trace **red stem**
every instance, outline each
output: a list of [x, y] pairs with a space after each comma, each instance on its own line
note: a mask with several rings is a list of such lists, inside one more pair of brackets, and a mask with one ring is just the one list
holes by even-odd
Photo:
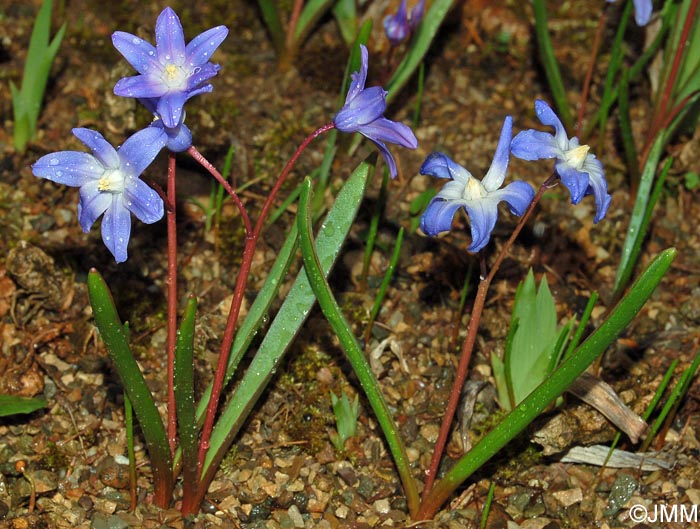
[[252, 235], [252, 225], [248, 214], [242, 202], [236, 192], [227, 181], [219, 172], [194, 146], [190, 146], [187, 152], [215, 178], [224, 188], [231, 197], [239, 210], [243, 220], [247, 236]]
[[[586, 105], [589, 93], [597, 55], [600, 48], [600, 45], [604, 28], [606, 9], [604, 9], [600, 16], [596, 33], [594, 39], [590, 60], [586, 74], [582, 91], [581, 99], [577, 119], [576, 136], [581, 138], [582, 128]], [[607, 8], [607, 3], [605, 5]]]
[[177, 332], [177, 239], [176, 212], [176, 158], [174, 152], [169, 152], [168, 161], [167, 192], [168, 207], [166, 209], [168, 244], [167, 252], [168, 258], [167, 287], [168, 306], [167, 311], [167, 401], [167, 433], [171, 454], [174, 455], [177, 442], [177, 423], [174, 384], [174, 367]]
[[[277, 194], [300, 155], [310, 142], [324, 132], [334, 128], [334, 124], [330, 123], [316, 130], [301, 143], [283, 170], [268, 196], [262, 208], [254, 229], [250, 230], [250, 221], [245, 222], [247, 235], [241, 263], [230, 308], [213, 382], [211, 395], [208, 404], [199, 447], [198, 458], [198, 471], [196, 475], [200, 476], [209, 447], [218, 405], [223, 387], [232, 344], [235, 337], [236, 325], [240, 311], [247, 280], [253, 260], [256, 244], [268, 213]], [[208, 480], [198, 482], [194, 498], [183, 498], [183, 514], [193, 513], [197, 511], [208, 486]], [[235, 191], [224, 180], [217, 177], [218, 172], [192, 146], [189, 152], [222, 183], [236, 201]], [[244, 219], [249, 219], [241, 203], [239, 207]]]
[[502, 262], [545, 191], [550, 188], [557, 176], [553, 175], [543, 183], [493, 264], [489, 274], [485, 278], [482, 272], [468, 327], [467, 335], [463, 344], [460, 360], [455, 379], [434, 451], [430, 467], [426, 474], [426, 482], [422, 494], [422, 502], [418, 517], [415, 519], [421, 520], [421, 514], [426, 508], [426, 501], [432, 488], [438, 472], [441, 459], [461, 394], [477, 335], [479, 325], [489, 287]]

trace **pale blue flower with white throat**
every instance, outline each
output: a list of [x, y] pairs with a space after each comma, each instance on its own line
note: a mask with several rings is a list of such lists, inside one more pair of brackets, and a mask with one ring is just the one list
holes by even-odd
[[88, 232], [98, 217], [104, 214], [101, 226], [102, 240], [118, 262], [127, 260], [127, 248], [131, 230], [131, 212], [144, 223], [150, 224], [161, 219], [164, 213], [163, 202], [160, 195], [138, 177], [147, 168], [167, 142], [167, 136], [161, 128], [147, 127], [128, 138], [121, 147], [115, 149], [99, 132], [84, 128], [73, 128], [73, 134], [93, 152], [63, 151], [42, 156], [32, 167], [34, 175], [57, 183], [79, 188], [78, 220], [84, 232]]
[[555, 158], [555, 172], [570, 192], [572, 203], [577, 204], [587, 195], [593, 194], [596, 202], [596, 212], [593, 223], [599, 222], [605, 215], [612, 199], [607, 191], [607, 184], [601, 162], [591, 153], [589, 145], [580, 145], [577, 137], [569, 138], [561, 121], [547, 103], [538, 99], [535, 103], [535, 111], [538, 118], [543, 124], [554, 128], [554, 134], [530, 129], [518, 133], [512, 141], [511, 150], [516, 157], [530, 161], [541, 159]]
[[421, 168], [421, 173], [449, 180], [431, 201], [421, 219], [421, 230], [431, 237], [450, 230], [455, 213], [462, 207], [467, 213], [471, 227], [472, 241], [468, 251], [477, 252], [486, 246], [497, 221], [499, 203], [504, 200], [509, 206], [512, 213], [519, 216], [523, 215], [534, 198], [534, 190], [527, 182], [515, 181], [501, 189], [508, 168], [512, 130], [512, 119], [509, 115], [504, 121], [498, 145], [491, 165], [483, 180], [479, 181], [466, 169], [452, 160], [445, 154], [438, 152], [433, 153], [426, 159]]
[[[635, 20], [638, 26], [645, 26], [650, 20], [652, 14], [653, 8], [652, 0], [634, 0], [633, 4], [635, 9]], [[612, 3], [617, 0], [607, 0], [607, 2]]]

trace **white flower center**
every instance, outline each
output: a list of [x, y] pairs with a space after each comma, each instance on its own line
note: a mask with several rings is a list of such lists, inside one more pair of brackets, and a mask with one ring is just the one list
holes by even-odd
[[169, 88], [173, 89], [184, 90], [186, 87], [189, 75], [182, 67], [172, 63], [168, 63], [164, 68], [164, 72], [162, 76], [162, 80]]
[[487, 196], [488, 193], [481, 182], [475, 178], [469, 177], [468, 179], [462, 195], [465, 200], [475, 200], [480, 199]]
[[113, 169], [105, 172], [98, 182], [98, 191], [102, 192], [121, 193], [124, 191], [125, 185], [125, 176], [123, 172], [118, 169]]
[[573, 167], [578, 170], [581, 170], [584, 162], [587, 156], [590, 149], [589, 145], [583, 145], [569, 150], [565, 152], [564, 156], [567, 164]]

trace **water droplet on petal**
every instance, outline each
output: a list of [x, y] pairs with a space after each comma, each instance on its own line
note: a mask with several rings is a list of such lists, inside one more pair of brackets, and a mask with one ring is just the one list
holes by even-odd
[[148, 53], [149, 56], [153, 56], [154, 55], [154, 51], [153, 50], [149, 50]]
[[62, 177], [63, 173], [62, 171], [57, 171], [56, 175], [59, 177]]
[[49, 165], [54, 166], [58, 165], [60, 163], [58, 158], [53, 158], [49, 160]]
[[132, 43], [135, 45], [137, 45], [141, 43], [141, 39], [137, 37], [133, 37], [132, 39]]

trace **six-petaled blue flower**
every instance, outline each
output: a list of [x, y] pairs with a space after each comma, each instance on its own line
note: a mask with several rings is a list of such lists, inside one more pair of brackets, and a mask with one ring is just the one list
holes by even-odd
[[222, 25], [208, 30], [195, 37], [189, 44], [185, 45], [183, 29], [179, 19], [173, 9], [166, 7], [156, 21], [156, 47], [136, 36], [125, 32], [117, 31], [112, 35], [113, 44], [140, 75], [121, 79], [114, 87], [114, 94], [121, 96], [139, 98], [157, 98], [156, 112], [162, 120], [165, 128], [176, 129], [184, 117], [183, 106], [187, 100], [196, 95], [212, 91], [212, 84], [202, 84], [217, 74], [221, 66], [209, 62], [211, 56], [227, 35], [228, 29]]
[[336, 115], [333, 121], [336, 128], [342, 132], [349, 133], [358, 132], [375, 143], [380, 150], [389, 168], [391, 177], [394, 178], [397, 174], [396, 162], [384, 142], [388, 142], [412, 149], [417, 148], [417, 139], [409, 127], [401, 123], [395, 122], [383, 117], [386, 107], [386, 91], [378, 86], [365, 89], [368, 66], [368, 52], [365, 46], [361, 44], [361, 71], [352, 73], [352, 82], [349, 88], [344, 106]]
[[425, 0], [420, 0], [411, 11], [410, 16], [407, 13], [407, 0], [401, 0], [398, 10], [396, 14], [386, 16], [383, 23], [386, 35], [389, 41], [392, 46], [398, 46], [411, 34], [415, 32], [423, 16], [424, 4]]
[[32, 167], [34, 175], [62, 184], [79, 188], [78, 218], [83, 231], [87, 232], [100, 215], [104, 214], [101, 226], [102, 239], [117, 261], [122, 262], [127, 259], [127, 248], [131, 227], [130, 211], [144, 223], [153, 223], [162, 218], [164, 211], [163, 202], [160, 196], [138, 177], [147, 168], [167, 142], [167, 137], [163, 130], [156, 127], [149, 127], [134, 134], [117, 150], [107, 142], [100, 133], [86, 128], [75, 128], [72, 133], [91, 150], [92, 154], [75, 151], [63, 151], [42, 156]]
[[533, 130], [522, 131], [516, 135], [511, 144], [512, 153], [519, 158], [530, 161], [539, 159], [556, 158], [555, 171], [563, 183], [570, 191], [572, 203], [577, 205], [585, 195], [593, 194], [596, 202], [596, 212], [594, 223], [599, 222], [605, 215], [610, 204], [611, 198], [607, 191], [607, 184], [601, 162], [591, 153], [589, 145], [580, 145], [577, 137], [569, 138], [560, 120], [546, 102], [538, 99], [535, 104], [535, 110], [539, 120], [545, 125], [553, 127], [555, 131], [554, 135], [545, 132]]
[[[636, 23], [640, 26], [645, 26], [649, 21], [651, 17], [653, 8], [652, 0], [634, 0], [635, 15], [635, 19]], [[610, 3], [617, 1], [615, 0], [606, 0]]]
[[459, 208], [465, 208], [471, 225], [472, 242], [468, 249], [472, 252], [477, 252], [487, 245], [496, 222], [498, 213], [498, 204], [503, 200], [509, 205], [512, 213], [519, 216], [523, 215], [534, 198], [534, 191], [528, 183], [520, 181], [514, 181], [501, 190], [507, 171], [512, 133], [512, 119], [509, 115], [504, 122], [495, 155], [487, 174], [481, 181], [472, 176], [470, 172], [441, 152], [432, 153], [423, 164], [419, 172], [441, 178], [450, 179], [431, 201], [421, 219], [421, 228], [424, 233], [433, 236], [451, 229], [453, 217]]

